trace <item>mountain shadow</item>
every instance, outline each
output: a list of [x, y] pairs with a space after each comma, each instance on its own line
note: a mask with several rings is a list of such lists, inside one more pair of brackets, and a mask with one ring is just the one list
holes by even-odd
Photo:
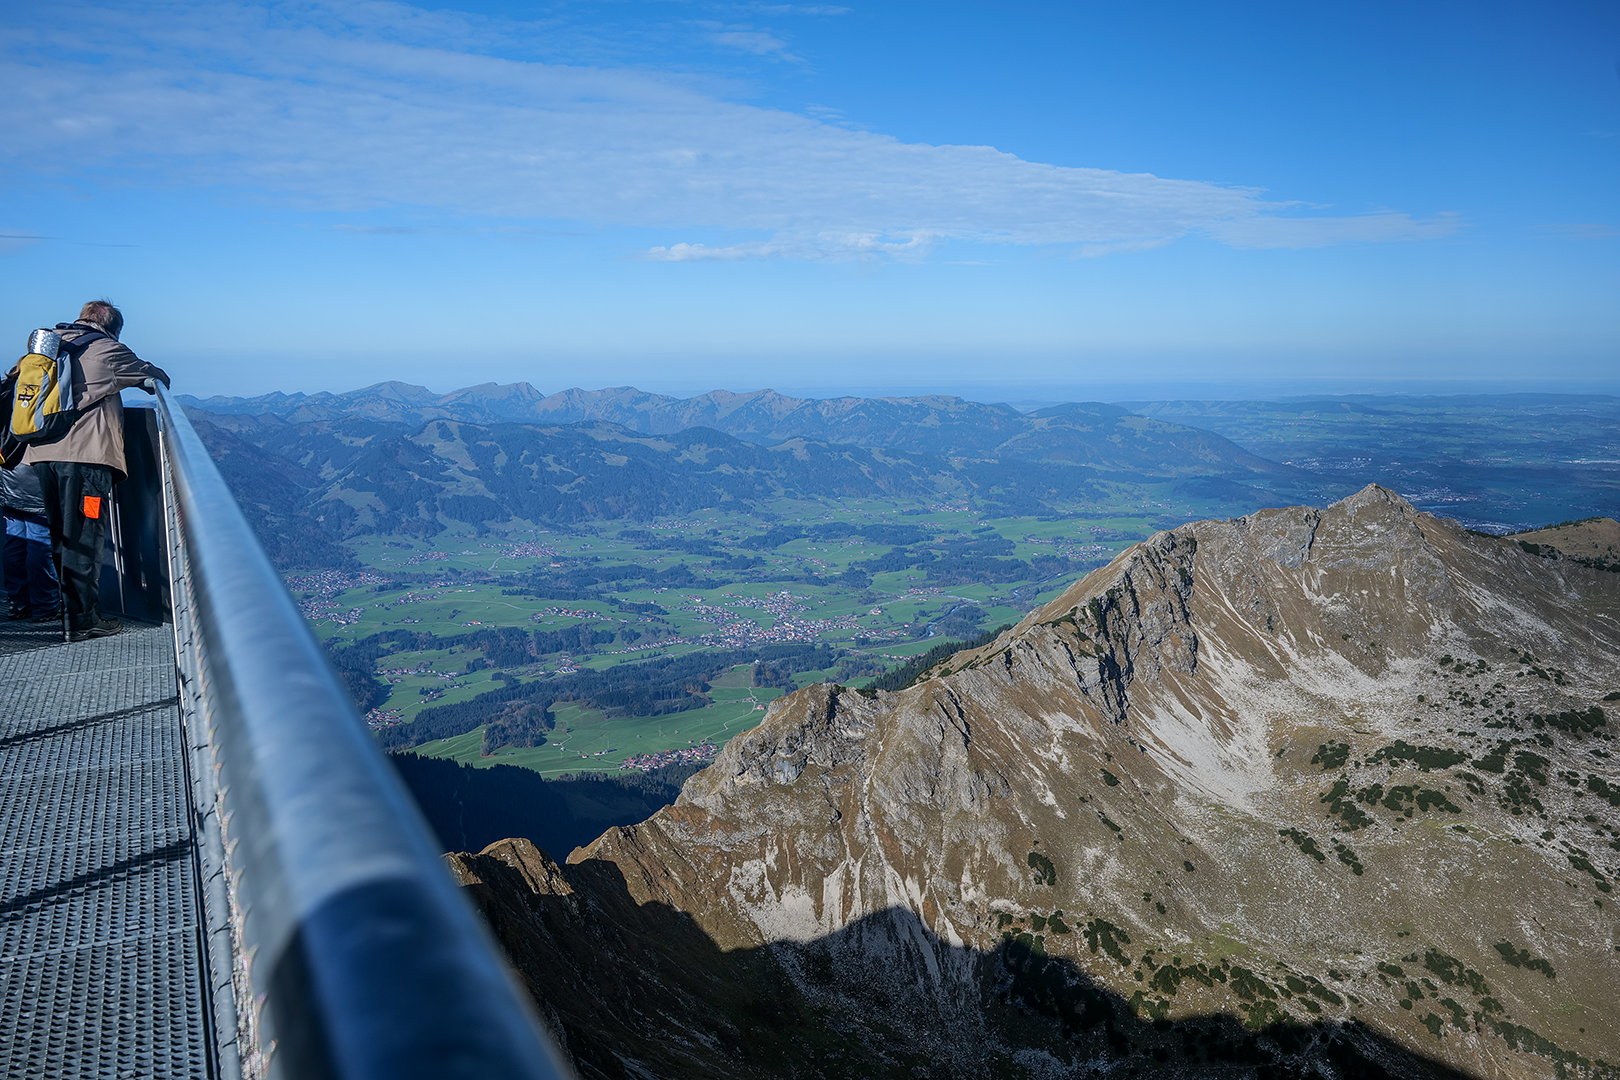
[[638, 823], [677, 799], [683, 782], [700, 767], [694, 764], [616, 775], [590, 773], [550, 780], [529, 769], [505, 765], [482, 768], [401, 751], [388, 756], [445, 850], [480, 849], [508, 835], [524, 835], [546, 849], [565, 853], [590, 842], [610, 827]]
[[[660, 902], [637, 903], [617, 864], [592, 858], [561, 867], [530, 841], [510, 838], [473, 853], [447, 855], [451, 869], [470, 892], [584, 1080], [735, 1078], [930, 1078], [1084, 1076], [1460, 1078], [1466, 1075], [1400, 1046], [1356, 1021], [1276, 1021], [1248, 1027], [1227, 1014], [1158, 1019], [1137, 1015], [1141, 1005], [1107, 989], [1069, 960], [1045, 955], [1036, 939], [1010, 935], [989, 953], [944, 942], [907, 908], [882, 910], [817, 939], [724, 949], [690, 916]], [[1244, 969], [1226, 962], [1205, 977], [1241, 980]], [[1116, 952], [1122, 939], [1110, 938], [1097, 945]]]

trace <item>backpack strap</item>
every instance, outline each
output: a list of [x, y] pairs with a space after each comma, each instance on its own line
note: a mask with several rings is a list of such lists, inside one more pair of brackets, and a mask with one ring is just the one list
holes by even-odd
[[71, 354], [75, 360], [91, 344], [98, 339], [111, 337], [106, 332], [83, 323], [58, 323], [54, 329], [59, 332], [66, 331], [81, 331], [72, 342], [63, 339], [63, 347], [71, 350]]

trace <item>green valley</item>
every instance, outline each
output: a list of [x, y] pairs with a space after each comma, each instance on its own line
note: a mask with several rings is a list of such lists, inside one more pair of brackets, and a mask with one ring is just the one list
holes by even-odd
[[[1078, 506], [1074, 517], [989, 518], [962, 505], [876, 500], [780, 500], [754, 514], [708, 509], [675, 519], [507, 532], [447, 531], [428, 540], [362, 536], [348, 542], [360, 568], [289, 574], [288, 583], [385, 743], [467, 763], [521, 765], [546, 775], [619, 769], [635, 758], [646, 767], [706, 756], [760, 719], [766, 705], [788, 689], [827, 679], [858, 685], [938, 645], [1017, 619], [1161, 524], [1167, 507], [1147, 505], [1112, 514]], [[511, 706], [514, 693], [596, 672], [629, 676], [665, 659], [698, 663], [678, 699], [651, 716], [571, 702], [554, 704], [540, 725], [509, 742], [492, 739], [488, 721]], [[771, 651], [822, 647], [818, 657], [785, 663]], [[441, 721], [448, 705], [465, 707], [447, 735]]]

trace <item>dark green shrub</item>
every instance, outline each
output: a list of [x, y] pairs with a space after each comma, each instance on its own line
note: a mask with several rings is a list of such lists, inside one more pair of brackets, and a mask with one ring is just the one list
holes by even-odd
[[1271, 986], [1248, 969], [1234, 965], [1231, 970], [1231, 988], [1236, 995], [1246, 1001], [1255, 1001], [1263, 998], [1276, 1000], [1277, 994]]
[[1611, 891], [1612, 887], [1604, 875], [1590, 862], [1585, 853], [1578, 852], [1565, 855], [1573, 868], [1589, 874], [1593, 877], [1600, 891], [1607, 892]]
[[1453, 813], [1461, 813], [1461, 808], [1452, 803], [1443, 793], [1424, 788], [1416, 794], [1416, 806], [1419, 811], [1426, 812], [1432, 808], [1436, 808]]
[[1606, 719], [1603, 710], [1594, 704], [1584, 712], [1568, 711], [1542, 716], [1538, 714], [1531, 714], [1524, 718], [1539, 728], [1544, 724], [1578, 737], [1594, 731], [1606, 725]]
[[1342, 768], [1348, 759], [1350, 751], [1350, 744], [1333, 741], [1319, 745], [1315, 755], [1310, 760], [1310, 764], [1321, 764], [1321, 771], [1326, 772]]
[[1411, 761], [1424, 771], [1449, 768], [1468, 760], [1467, 752], [1438, 747], [1413, 746], [1402, 740], [1397, 741], [1377, 751], [1370, 760], [1391, 762]]
[[1611, 805], [1620, 807], [1620, 788], [1615, 788], [1606, 783], [1602, 778], [1595, 775], [1589, 775], [1587, 779], [1587, 789], [1607, 800]]
[[1123, 966], [1130, 964], [1130, 958], [1119, 946], [1131, 944], [1131, 939], [1125, 931], [1102, 919], [1092, 919], [1081, 931], [1090, 951], [1095, 954], [1101, 951]]
[[1483, 771], [1501, 775], [1506, 769], [1506, 754], [1511, 744], [1506, 741], [1502, 741], [1488, 754], [1473, 762], [1473, 766]]
[[1290, 828], [1278, 830], [1279, 835], [1291, 840], [1302, 853], [1313, 858], [1320, 863], [1325, 863], [1327, 857], [1325, 853], [1320, 850], [1313, 838], [1297, 829]]
[[1539, 971], [1550, 979], [1556, 979], [1556, 973], [1549, 961], [1544, 958], [1535, 957], [1527, 950], [1518, 950], [1510, 943], [1504, 940], [1493, 947], [1501, 954], [1504, 961], [1512, 966]]
[[1355, 875], [1360, 876], [1364, 871], [1364, 866], [1359, 860], [1354, 851], [1345, 844], [1336, 842], [1334, 846], [1339, 861], [1349, 867]]
[[1543, 770], [1549, 763], [1549, 759], [1529, 751], [1517, 751], [1514, 755], [1514, 764], [1517, 769], [1536, 781], [1542, 786], [1547, 786], [1548, 780]]

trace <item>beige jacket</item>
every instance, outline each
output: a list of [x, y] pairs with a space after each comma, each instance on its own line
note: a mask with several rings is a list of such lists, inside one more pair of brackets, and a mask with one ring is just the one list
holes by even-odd
[[[91, 343], [74, 365], [73, 380], [74, 399], [80, 415], [66, 435], [53, 443], [29, 445], [21, 463], [27, 465], [48, 462], [76, 462], [109, 466], [121, 481], [127, 474], [123, 434], [123, 413], [119, 390], [140, 386], [147, 378], [154, 378], [169, 386], [169, 376], [158, 367], [140, 359], [129, 348], [106, 335]], [[82, 322], [60, 331], [68, 343], [95, 329]]]

